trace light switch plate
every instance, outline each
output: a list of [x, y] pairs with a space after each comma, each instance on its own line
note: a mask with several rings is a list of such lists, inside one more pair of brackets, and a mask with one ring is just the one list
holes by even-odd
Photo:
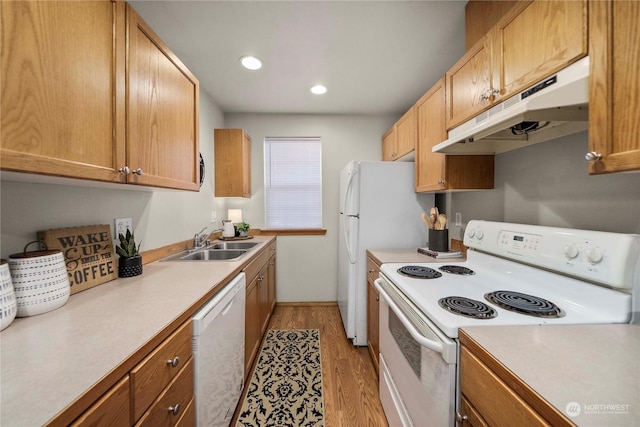
[[455, 226], [461, 226], [462, 224], [462, 219], [461, 214], [462, 213], [459, 212], [455, 213]]

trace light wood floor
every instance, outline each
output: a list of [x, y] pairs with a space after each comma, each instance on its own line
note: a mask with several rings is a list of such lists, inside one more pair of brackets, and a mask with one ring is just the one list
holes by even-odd
[[326, 427], [381, 427], [388, 426], [378, 395], [378, 382], [374, 367], [366, 347], [354, 347], [346, 337], [337, 305], [325, 306], [301, 306], [279, 305], [275, 308], [268, 329], [320, 329], [320, 335]]

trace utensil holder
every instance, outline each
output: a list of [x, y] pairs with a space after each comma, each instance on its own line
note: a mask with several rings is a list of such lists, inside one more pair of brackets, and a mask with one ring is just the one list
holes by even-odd
[[27, 244], [22, 253], [10, 255], [8, 260], [17, 306], [16, 317], [26, 317], [45, 313], [61, 307], [66, 303], [70, 295], [70, 285], [64, 258], [62, 252], [57, 250], [44, 250], [27, 252], [27, 247], [33, 243], [39, 243], [46, 247], [42, 242], [34, 241]]
[[16, 316], [17, 308], [15, 294], [12, 282], [9, 266], [6, 260], [0, 260], [0, 330], [4, 329], [12, 323]]
[[448, 241], [448, 229], [440, 230], [432, 229], [428, 229], [428, 249], [439, 252], [446, 252], [449, 250]]

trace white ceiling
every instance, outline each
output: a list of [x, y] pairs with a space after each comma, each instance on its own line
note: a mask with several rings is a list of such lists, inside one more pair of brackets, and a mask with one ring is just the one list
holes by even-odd
[[[209, 93], [225, 113], [279, 113], [398, 114], [404, 112], [464, 54], [464, 1], [153, 1], [129, 1], [143, 18], [198, 78], [202, 89]], [[260, 71], [247, 71], [240, 66], [238, 59], [247, 54], [259, 57], [264, 65]], [[309, 87], [319, 83], [328, 87], [328, 92], [322, 96], [310, 94]]]

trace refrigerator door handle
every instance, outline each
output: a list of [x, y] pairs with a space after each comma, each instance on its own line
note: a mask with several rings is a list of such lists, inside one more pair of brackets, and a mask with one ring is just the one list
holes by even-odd
[[[350, 218], [359, 218], [359, 214], [346, 214], [342, 216], [344, 221], [345, 221], [343, 229], [344, 231], [344, 237], [346, 245], [347, 252], [350, 264], [355, 264], [356, 262], [354, 251], [351, 245], [351, 241]], [[352, 192], [354, 180], [355, 177], [358, 173], [358, 169], [354, 168], [349, 178], [345, 193], [344, 200], [344, 209], [345, 213], [350, 212], [350, 206], [346, 202], [350, 200], [350, 196]]]

